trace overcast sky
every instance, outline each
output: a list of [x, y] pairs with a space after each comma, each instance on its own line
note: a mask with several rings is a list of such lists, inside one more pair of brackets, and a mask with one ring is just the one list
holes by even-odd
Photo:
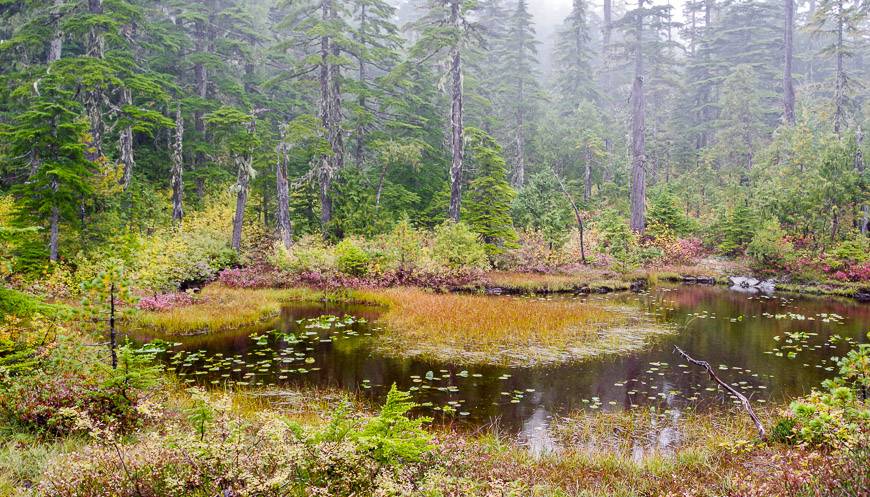
[[[570, 13], [572, 0], [527, 0], [530, 11], [534, 17], [535, 25], [539, 39], [542, 43], [539, 49], [539, 59], [545, 68], [549, 66], [548, 62], [552, 54], [555, 28], [562, 23], [565, 17]], [[652, 5], [666, 5], [670, 3], [673, 7], [674, 20], [679, 22], [682, 18], [682, 7], [685, 0], [652, 0]], [[603, 0], [590, 0], [590, 11], [601, 17], [603, 6]], [[637, 0], [628, 0], [630, 9], [636, 6]], [[614, 5], [624, 4], [626, 0], [613, 0]]]

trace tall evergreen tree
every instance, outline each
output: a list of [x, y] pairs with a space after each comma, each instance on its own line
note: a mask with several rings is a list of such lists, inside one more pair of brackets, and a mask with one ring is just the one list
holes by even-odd
[[558, 65], [556, 86], [565, 112], [574, 112], [583, 100], [594, 100], [598, 97], [592, 70], [593, 50], [591, 44], [591, 37], [586, 0], [573, 0], [571, 13], [565, 20], [557, 42], [556, 55]]
[[846, 66], [846, 59], [850, 57], [862, 31], [861, 24], [870, 11], [862, 1], [835, 0], [820, 0], [810, 25], [814, 33], [827, 39], [828, 43], [822, 47], [822, 54], [834, 57], [836, 64], [834, 76], [833, 107], [833, 129], [838, 135], [846, 129], [847, 116], [849, 112], [849, 93], [850, 79]]
[[414, 25], [420, 37], [411, 50], [411, 56], [419, 62], [424, 62], [440, 55], [446, 55], [450, 84], [449, 141], [451, 153], [451, 163], [449, 172], [450, 190], [448, 217], [457, 222], [460, 218], [463, 174], [464, 119], [463, 56], [469, 49], [476, 37], [474, 24], [469, 20], [474, 4], [456, 0], [428, 0], [426, 4], [426, 14]]
[[516, 7], [510, 18], [505, 39], [502, 74], [502, 80], [506, 86], [505, 95], [512, 133], [512, 184], [517, 188], [522, 188], [525, 182], [527, 153], [526, 147], [530, 129], [530, 121], [540, 92], [537, 67], [537, 44], [532, 17], [527, 8], [525, 0], [518, 0]]

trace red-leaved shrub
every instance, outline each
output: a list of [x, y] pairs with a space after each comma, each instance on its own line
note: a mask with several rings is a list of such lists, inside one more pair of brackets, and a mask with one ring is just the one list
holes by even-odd
[[194, 300], [192, 296], [187, 293], [181, 292], [160, 294], [140, 299], [138, 306], [139, 310], [162, 312], [170, 310], [177, 307], [181, 307], [193, 304]]

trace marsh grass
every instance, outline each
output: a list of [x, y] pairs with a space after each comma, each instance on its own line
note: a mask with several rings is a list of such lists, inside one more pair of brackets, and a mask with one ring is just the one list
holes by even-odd
[[132, 324], [161, 331], [164, 335], [176, 335], [212, 332], [254, 324], [277, 315], [284, 303], [291, 302], [337, 301], [342, 302], [381, 305], [385, 303], [377, 294], [370, 292], [358, 292], [351, 290], [335, 292], [327, 292], [301, 287], [285, 289], [234, 289], [216, 283], [204, 288], [192, 305], [176, 307], [163, 312], [144, 311], [137, 314]]
[[23, 495], [28, 495], [21, 491], [39, 480], [49, 461], [62, 457], [77, 450], [87, 443], [87, 438], [72, 436], [58, 439], [42, 440], [37, 437], [27, 434], [18, 433], [11, 436], [0, 435], [3, 440], [0, 444], [0, 495], [6, 496]]
[[491, 287], [499, 288], [509, 292], [524, 293], [549, 293], [578, 292], [583, 290], [596, 291], [606, 288], [613, 291], [628, 290], [630, 286], [629, 282], [620, 278], [614, 273], [601, 270], [589, 269], [582, 271], [567, 273], [533, 273], [498, 271], [490, 272], [485, 276], [486, 284]]
[[437, 294], [417, 289], [404, 288], [387, 290], [381, 293], [390, 303], [388, 309], [377, 322], [386, 328], [379, 337], [381, 349], [387, 354], [429, 356], [457, 363], [524, 365], [581, 359], [603, 353], [633, 350], [643, 345], [648, 336], [668, 332], [643, 321], [626, 308], [609, 307], [567, 299], [538, 299], [455, 294]]
[[[611, 454], [638, 462], [648, 458], [679, 458], [685, 461], [706, 457], [703, 451], [718, 452], [724, 447], [741, 441], [750, 441], [757, 438], [755, 427], [744, 411], [736, 409], [715, 410], [710, 412], [658, 410], [644, 408], [619, 411], [580, 412], [561, 418], [555, 423], [554, 436], [560, 446], [584, 449], [587, 453]], [[772, 423], [773, 416], [769, 410], [756, 408], [765, 423]]]
[[[674, 413], [645, 410], [619, 412], [579, 412], [555, 421], [554, 432], [560, 449], [538, 457], [500, 435], [490, 433], [466, 440], [456, 470], [471, 479], [494, 481], [519, 481], [515, 495], [564, 496], [710, 495], [743, 495], [747, 481], [766, 480], [776, 489], [781, 477], [764, 473], [748, 475], [753, 465], [765, 465], [784, 450], [783, 446], [757, 446], [749, 450], [733, 450], [727, 446], [741, 439], [752, 440], [755, 436], [753, 424], [739, 411], [702, 413], [690, 411], [682, 413], [678, 420], [671, 419]], [[661, 431], [678, 426], [681, 434], [676, 442], [664, 446], [659, 443]], [[775, 492], [751, 495], [785, 495]], [[773, 414], [763, 412], [766, 421]]]

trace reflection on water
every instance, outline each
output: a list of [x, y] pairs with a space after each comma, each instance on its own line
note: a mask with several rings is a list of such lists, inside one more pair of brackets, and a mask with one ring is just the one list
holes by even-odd
[[[572, 297], [558, 297], [635, 306], [655, 319], [679, 326], [679, 334], [661, 337], [643, 351], [619, 356], [609, 356], [577, 363], [525, 368], [469, 367], [418, 359], [387, 358], [374, 354], [371, 344], [377, 334], [378, 308], [349, 305], [290, 304], [274, 322], [228, 332], [179, 338], [180, 345], [167, 353], [168, 366], [187, 382], [205, 385], [324, 385], [359, 391], [379, 400], [393, 383], [413, 393], [437, 421], [446, 420], [479, 426], [498, 420], [499, 425], [514, 430], [535, 453], [551, 450], [553, 444], [547, 427], [553, 417], [578, 409], [613, 410], [652, 405], [671, 411], [675, 417], [683, 407], [714, 408], [734, 401], [709, 381], [704, 371], [683, 364], [672, 350], [676, 344], [693, 356], [709, 361], [722, 379], [735, 386], [754, 402], [779, 401], [801, 395], [834, 373], [830, 357], [846, 350], [850, 343], [832, 338], [836, 335], [860, 342], [870, 327], [870, 306], [834, 299], [742, 294], [711, 286], [664, 286], [645, 294]], [[672, 429], [663, 429], [654, 445], [667, 448], [679, 434]]]

